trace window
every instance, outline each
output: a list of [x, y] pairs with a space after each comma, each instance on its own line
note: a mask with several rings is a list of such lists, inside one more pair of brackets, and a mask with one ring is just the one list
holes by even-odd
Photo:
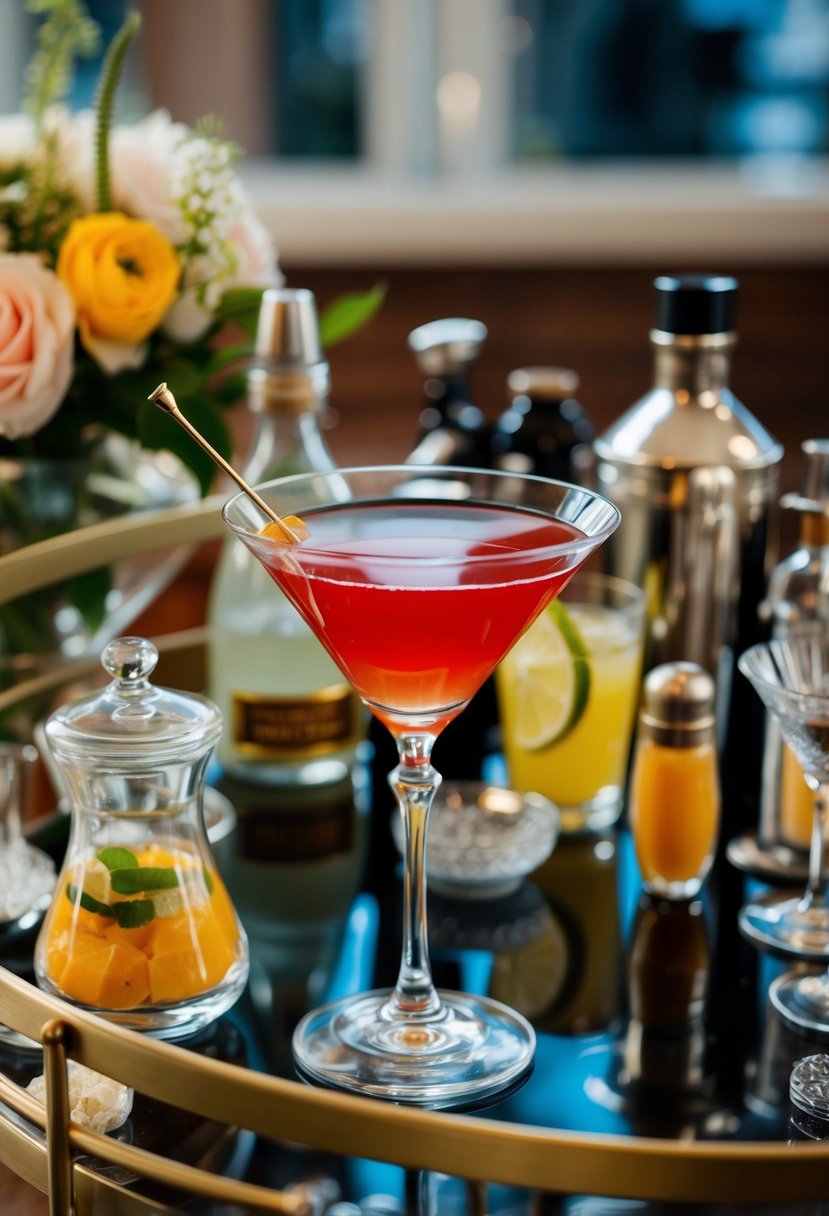
[[[693, 241], [688, 217], [712, 233], [711, 219], [723, 219], [718, 238], [760, 251], [770, 240], [785, 249], [828, 249], [826, 161], [829, 114], [829, 0], [174, 0], [142, 0], [144, 29], [118, 100], [122, 115], [162, 104], [185, 123], [214, 112], [251, 157], [250, 178], [281, 241], [298, 233], [301, 254], [330, 259], [338, 241], [361, 258], [361, 239], [380, 253], [412, 240], [412, 215], [418, 211], [418, 239], [438, 255], [441, 246], [530, 257], [542, 247], [606, 256], [623, 236], [628, 254], [647, 234], [659, 241], [661, 219], [673, 217], [673, 235]], [[34, 20], [7, 2], [0, 18], [0, 99], [6, 109], [15, 107], [8, 95], [14, 65], [25, 63]], [[87, 0], [106, 38], [119, 23], [128, 0]], [[79, 69], [71, 102], [89, 105], [96, 64]], [[439, 212], [464, 206], [466, 222], [438, 230]], [[332, 220], [350, 219], [319, 241], [325, 214]], [[798, 229], [789, 226], [790, 212], [768, 199], [792, 200]], [[638, 214], [645, 225], [632, 242], [627, 224]], [[741, 224], [740, 208], [755, 214], [757, 224]], [[381, 223], [391, 224], [385, 246]], [[590, 217], [603, 215], [601, 232]], [[302, 236], [314, 224], [314, 242]]]

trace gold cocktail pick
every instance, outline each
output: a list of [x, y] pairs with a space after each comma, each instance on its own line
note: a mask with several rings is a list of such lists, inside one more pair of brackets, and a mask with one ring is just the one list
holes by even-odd
[[291, 526], [273, 510], [245, 480], [183, 415], [166, 383], [162, 382], [147, 398], [176, 420], [226, 474], [230, 476], [248, 496], [264, 515], [268, 517], [281, 533], [281, 539], [287, 540], [293, 543], [298, 543], [308, 535], [305, 526], [297, 517], [290, 516]]

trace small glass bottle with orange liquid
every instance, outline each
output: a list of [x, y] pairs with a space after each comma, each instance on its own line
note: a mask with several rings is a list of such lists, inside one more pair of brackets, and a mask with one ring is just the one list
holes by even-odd
[[629, 794], [629, 814], [644, 889], [662, 898], [685, 900], [697, 894], [712, 864], [719, 829], [720, 797], [715, 738], [714, 681], [700, 665], [676, 661], [652, 669], [645, 681]]
[[45, 727], [48, 746], [66, 781], [72, 812], [72, 824], [66, 857], [34, 951], [37, 981], [43, 989], [127, 1027], [170, 1038], [196, 1033], [230, 1007], [244, 989], [248, 972], [247, 940], [210, 851], [202, 818], [204, 772], [222, 727], [221, 711], [207, 698], [162, 688], [148, 681], [159, 656], [154, 644], [140, 638], [119, 638], [105, 648], [101, 661], [113, 680], [101, 691], [64, 706], [50, 717]]

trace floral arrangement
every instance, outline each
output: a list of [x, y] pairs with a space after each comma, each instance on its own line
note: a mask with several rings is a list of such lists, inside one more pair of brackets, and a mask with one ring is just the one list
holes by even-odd
[[[218, 122], [206, 120], [191, 130], [160, 110], [131, 125], [112, 124], [114, 98], [127, 51], [141, 24], [137, 14], [130, 14], [106, 51], [94, 112], [71, 114], [59, 103], [68, 90], [74, 59], [95, 50], [99, 33], [80, 0], [29, 0], [28, 8], [41, 16], [37, 49], [29, 68], [22, 113], [0, 119], [0, 456], [67, 457], [86, 454], [106, 433], [121, 433], [148, 449], [171, 448], [196, 476], [204, 493], [216, 472], [207, 456], [146, 400], [157, 381], [170, 380], [182, 408], [219, 451], [229, 457], [232, 446], [223, 408], [238, 401], [245, 387], [238, 362], [249, 354], [262, 290], [282, 280], [271, 238], [255, 213], [237, 173], [238, 147], [222, 137]], [[324, 343], [337, 340], [363, 324], [381, 303], [382, 287], [336, 301], [321, 317]]]

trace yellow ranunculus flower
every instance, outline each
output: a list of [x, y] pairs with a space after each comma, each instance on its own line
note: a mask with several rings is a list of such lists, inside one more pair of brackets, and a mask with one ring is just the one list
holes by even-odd
[[118, 212], [105, 212], [77, 219], [71, 224], [60, 250], [56, 270], [75, 302], [81, 339], [88, 348], [94, 347], [96, 339], [135, 344], [143, 341], [159, 323], [175, 297], [180, 275], [180, 262], [172, 244], [150, 223], [130, 218]]

